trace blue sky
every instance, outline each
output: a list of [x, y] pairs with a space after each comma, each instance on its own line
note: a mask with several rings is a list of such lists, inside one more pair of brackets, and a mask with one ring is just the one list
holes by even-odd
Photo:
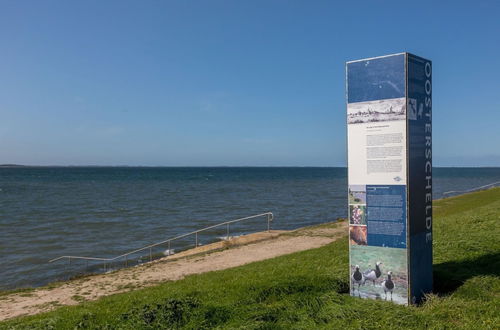
[[76, 165], [257, 166], [346, 166], [345, 83], [345, 61], [405, 51], [431, 59], [433, 63], [434, 164], [438, 166], [500, 166], [500, 36], [500, 1], [344, 1], [85, 1], [2, 1], [0, 8], [0, 163]]

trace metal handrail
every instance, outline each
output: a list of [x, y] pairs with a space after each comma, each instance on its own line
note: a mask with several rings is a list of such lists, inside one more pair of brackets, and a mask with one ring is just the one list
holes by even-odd
[[500, 181], [496, 182], [494, 182], [489, 184], [466, 190], [458, 191], [452, 191], [444, 192], [443, 195], [445, 195], [455, 193], [465, 193], [472, 192], [478, 190], [486, 189], [486, 188], [495, 186], [496, 185], [500, 184]]
[[195, 235], [195, 240], [196, 248], [198, 245], [198, 233], [211, 229], [222, 226], [226, 225], [227, 235], [226, 237], [229, 238], [229, 225], [233, 223], [260, 217], [266, 216], [267, 220], [267, 231], [270, 232], [270, 224], [274, 217], [272, 212], [264, 213], [228, 221], [227, 221], [210, 226], [185, 234], [180, 235], [166, 240], [145, 246], [125, 253], [112, 258], [93, 257], [77, 256], [62, 256], [49, 260], [49, 263], [64, 259], [68, 259], [71, 264], [71, 259], [96, 260], [96, 261], [111, 262], [124, 257], [127, 263], [127, 257], [132, 254], [149, 249], [150, 262], [152, 260], [152, 248], [161, 245], [168, 244], [168, 250], [170, 254], [170, 245], [172, 241], [180, 239], [191, 235]]

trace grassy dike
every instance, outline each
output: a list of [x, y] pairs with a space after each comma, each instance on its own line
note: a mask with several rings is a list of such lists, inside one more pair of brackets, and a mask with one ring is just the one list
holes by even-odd
[[293, 328], [300, 329], [325, 328], [329, 329], [412, 328], [427, 328], [500, 329], [500, 188], [435, 201], [434, 224], [434, 292], [421, 307], [398, 306], [386, 301], [363, 300], [349, 296], [348, 241], [344, 238], [323, 247], [250, 264], [232, 269], [190, 276], [185, 279], [127, 293], [106, 297], [94, 302], [85, 302], [77, 306], [63, 307], [48, 313], [11, 320], [0, 324], [1, 329], [73, 329], [86, 328], [109, 329], [151, 329], [174, 328], [198, 329], [216, 327], [220, 328], [265, 329]]

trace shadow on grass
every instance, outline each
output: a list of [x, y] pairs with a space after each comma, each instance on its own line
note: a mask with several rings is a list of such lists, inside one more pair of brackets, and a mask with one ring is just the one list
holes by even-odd
[[276, 283], [272, 283], [256, 286], [258, 287], [249, 287], [247, 295], [251, 296], [252, 302], [261, 303], [272, 301], [276, 301], [284, 299], [289, 296], [294, 295], [317, 295], [329, 291], [334, 291], [338, 293], [349, 293], [349, 282], [326, 276], [314, 276], [310, 277], [304, 276], [298, 276]]
[[434, 293], [441, 295], [444, 295], [452, 293], [456, 290], [466, 281], [471, 278], [476, 276], [487, 275], [500, 276], [500, 253], [490, 253], [474, 259], [467, 259], [459, 261], [452, 261], [434, 265], [433, 277], [434, 279]]

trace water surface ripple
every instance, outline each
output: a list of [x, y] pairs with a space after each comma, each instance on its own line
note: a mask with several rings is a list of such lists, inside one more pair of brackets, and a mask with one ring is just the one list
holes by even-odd
[[[346, 168], [229, 168], [152, 168], [116, 167], [104, 168], [82, 167], [27, 167], [23, 168], [0, 168], [0, 248], [2, 259], [0, 270], [0, 290], [41, 285], [65, 277], [71, 269], [83, 265], [47, 264], [49, 259], [62, 255], [76, 255], [112, 257], [132, 249], [223, 221], [270, 211], [275, 215], [274, 229], [289, 229], [330, 221], [346, 216]], [[434, 172], [434, 198], [442, 197], [444, 191], [467, 189], [500, 180], [500, 168], [436, 168]], [[266, 229], [264, 218], [232, 227], [232, 232], [238, 234]], [[200, 235], [200, 243], [208, 243], [225, 234], [225, 228]], [[193, 239], [185, 239], [172, 248], [181, 249], [194, 244]], [[153, 253], [161, 253], [167, 248], [161, 246]], [[99, 265], [90, 265], [90, 271], [96, 271]]]

